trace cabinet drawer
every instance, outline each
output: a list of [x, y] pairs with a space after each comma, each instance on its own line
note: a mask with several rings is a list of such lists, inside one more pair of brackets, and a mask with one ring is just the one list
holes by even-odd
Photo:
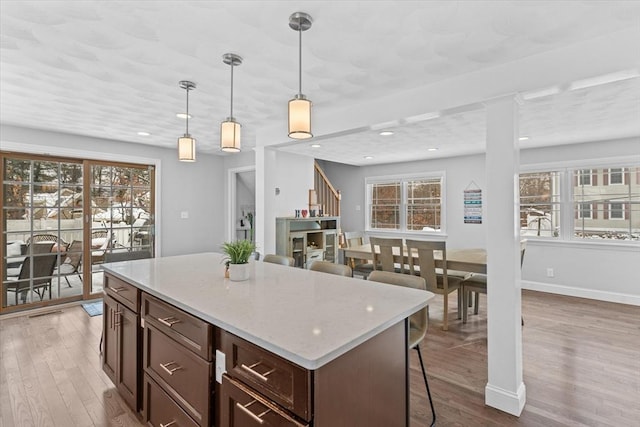
[[152, 379], [148, 375], [144, 375], [144, 382], [145, 397], [144, 406], [144, 420], [147, 425], [157, 427], [163, 426], [184, 427], [197, 427], [198, 425], [183, 409], [178, 406], [164, 390]]
[[171, 397], [194, 419], [201, 425], [209, 425], [210, 415], [210, 407], [212, 363], [206, 361], [184, 347], [157, 329], [150, 323], [146, 323], [144, 335], [144, 359], [143, 364], [146, 373], [158, 382]]
[[275, 405], [274, 404], [242, 384], [224, 375], [223, 379], [221, 397], [221, 425], [227, 427], [249, 427], [253, 426], [270, 427], [308, 427], [309, 423], [301, 423], [290, 416]]
[[311, 411], [310, 372], [299, 366], [225, 331], [221, 331], [221, 347], [226, 356], [226, 370], [232, 378], [238, 379], [295, 414], [307, 421], [311, 420]]
[[213, 353], [212, 326], [209, 324], [145, 293], [142, 297], [142, 314], [146, 322], [152, 322], [157, 328], [197, 354], [207, 360], [212, 360]]
[[140, 293], [138, 289], [132, 285], [114, 276], [105, 273], [104, 278], [104, 291], [109, 295], [136, 313], [139, 313], [140, 301]]

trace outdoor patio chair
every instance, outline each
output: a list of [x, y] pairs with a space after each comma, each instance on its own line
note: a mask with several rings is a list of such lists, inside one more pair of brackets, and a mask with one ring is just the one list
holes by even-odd
[[54, 271], [54, 275], [60, 275], [64, 277], [69, 287], [73, 287], [72, 286], [67, 277], [74, 274], [78, 276], [82, 283], [82, 277], [80, 273], [83, 246], [81, 240], [73, 240], [67, 249], [66, 256], [64, 262]]
[[[44, 254], [36, 254], [33, 256], [27, 256], [21, 267], [19, 275], [16, 279], [10, 278], [4, 284], [7, 292], [14, 292], [15, 296], [15, 304], [18, 305], [18, 295], [21, 294], [21, 301], [24, 303], [32, 281], [33, 285], [33, 290], [39, 297], [42, 302], [45, 293], [48, 289], [49, 299], [51, 299], [51, 282], [57, 258], [57, 253], [51, 253], [51, 248], [49, 248], [49, 252]], [[31, 276], [31, 265], [33, 261], [33, 276]]]

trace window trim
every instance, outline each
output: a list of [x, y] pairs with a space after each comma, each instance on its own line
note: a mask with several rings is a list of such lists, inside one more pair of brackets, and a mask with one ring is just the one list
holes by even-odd
[[[400, 235], [433, 235], [442, 236], [446, 235], [446, 175], [445, 171], [430, 171], [430, 172], [389, 175], [365, 177], [364, 189], [365, 193], [365, 231], [376, 233], [386, 233]], [[432, 179], [439, 178], [441, 187], [440, 218], [440, 229], [423, 231], [421, 230], [408, 230], [406, 222], [408, 190], [408, 181], [422, 179]], [[400, 229], [387, 229], [371, 228], [371, 222], [370, 208], [372, 201], [372, 195], [368, 188], [372, 185], [377, 184], [389, 183], [392, 182], [400, 182], [401, 186], [400, 215]]]
[[[519, 173], [550, 172], [559, 172], [560, 176], [560, 232], [557, 237], [535, 236], [527, 236], [527, 239], [537, 240], [562, 244], [572, 244], [600, 246], [605, 245], [625, 246], [637, 248], [640, 244], [638, 240], [603, 240], [579, 238], [574, 236], [576, 222], [574, 205], [573, 180], [571, 173], [577, 170], [622, 168], [624, 170], [631, 166], [640, 168], [640, 164], [636, 165], [638, 158], [620, 157], [608, 157], [610, 158], [548, 162], [525, 164], [520, 165]], [[623, 185], [632, 185], [630, 182]]]
[[[626, 167], [620, 167], [618, 168], [609, 168], [607, 169], [608, 177], [608, 185], [625, 185], [625, 179], [624, 179], [626, 171], [625, 172]], [[619, 174], [621, 179], [621, 182], [617, 183], [613, 183], [612, 180], [613, 173], [610, 171], [613, 169], [618, 169], [621, 171], [619, 172], [615, 172], [615, 174]]]

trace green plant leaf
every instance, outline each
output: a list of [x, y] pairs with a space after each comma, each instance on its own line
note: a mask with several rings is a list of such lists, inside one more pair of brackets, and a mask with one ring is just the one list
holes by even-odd
[[228, 257], [228, 262], [232, 264], [247, 264], [252, 253], [255, 251], [256, 247], [254, 243], [248, 240], [239, 240], [234, 242], [224, 242], [222, 246], [222, 250]]

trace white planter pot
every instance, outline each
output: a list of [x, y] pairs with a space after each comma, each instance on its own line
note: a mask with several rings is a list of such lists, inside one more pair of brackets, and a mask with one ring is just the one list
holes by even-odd
[[250, 271], [249, 268], [249, 263], [245, 264], [229, 264], [229, 279], [232, 281], [241, 281], [248, 280]]

